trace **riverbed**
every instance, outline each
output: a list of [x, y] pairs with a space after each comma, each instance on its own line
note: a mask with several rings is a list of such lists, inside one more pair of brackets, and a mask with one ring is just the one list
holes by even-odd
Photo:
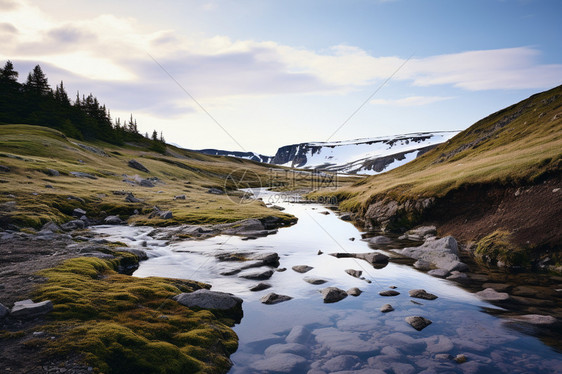
[[[230, 374], [279, 372], [320, 374], [331, 373], [562, 373], [562, 355], [538, 339], [515, 328], [517, 323], [490, 313], [501, 308], [481, 300], [454, 282], [430, 276], [409, 266], [391, 262], [381, 269], [375, 269], [367, 262], [353, 258], [337, 258], [328, 254], [338, 252], [374, 252], [362, 238], [366, 235], [350, 223], [340, 220], [334, 212], [318, 204], [299, 204], [280, 195], [261, 190], [260, 197], [266, 202], [273, 202], [298, 218], [298, 223], [292, 227], [282, 228], [276, 234], [251, 240], [236, 236], [218, 236], [204, 240], [187, 240], [169, 243], [152, 237], [153, 228], [102, 226], [94, 229], [99, 233], [108, 235], [108, 239], [122, 241], [133, 247], [145, 248], [149, 256], [133, 275], [138, 277], [157, 276], [193, 279], [211, 284], [213, 290], [233, 293], [243, 299], [244, 318], [234, 329], [239, 337], [239, 349], [231, 357], [233, 364]], [[221, 275], [235, 272], [243, 264], [236, 261], [220, 261], [217, 255], [227, 253], [254, 254], [276, 252], [280, 258], [278, 267], [269, 280], [258, 281], [242, 278], [245, 272], [272, 269], [268, 267], [248, 269], [234, 275]], [[336, 303], [324, 304], [320, 290], [330, 285], [345, 290], [356, 287], [363, 292], [358, 296], [349, 296]], [[291, 300], [273, 305], [262, 304], [259, 299], [270, 292], [291, 296]], [[404, 320], [409, 316], [421, 316], [433, 322], [421, 331], [417, 331]], [[407, 291], [421, 288], [439, 297], [434, 300], [413, 299]], [[267, 283], [271, 288], [255, 292], [249, 290], [260, 282]], [[304, 274], [291, 269], [297, 265], [307, 265], [313, 268]], [[400, 295], [389, 297], [380, 296], [379, 292], [391, 289], [398, 291]], [[314, 285], [304, 281], [305, 277], [326, 280], [324, 284]], [[350, 276], [345, 269], [361, 270], [363, 279]], [[385, 314], [379, 310], [385, 304], [391, 304], [394, 310]]]

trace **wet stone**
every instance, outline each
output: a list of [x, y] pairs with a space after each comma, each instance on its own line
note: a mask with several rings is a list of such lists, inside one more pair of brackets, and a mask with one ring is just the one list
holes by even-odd
[[433, 300], [437, 298], [437, 296], [433, 294], [427, 292], [423, 289], [415, 289], [409, 291], [409, 295], [412, 297], [417, 298], [428, 300]]
[[487, 289], [477, 292], [476, 291], [476, 296], [483, 300], [490, 301], [504, 301], [510, 299], [509, 294], [505, 293], [498, 292], [491, 288], [485, 288]]
[[256, 285], [250, 288], [251, 289], [249, 290], [254, 292], [263, 290], [267, 289], [271, 287], [271, 285], [266, 283], [260, 283]]
[[313, 267], [306, 265], [295, 265], [297, 266], [293, 266], [292, 269], [293, 270], [296, 272], [301, 273], [305, 273], [313, 269]]
[[270, 305], [279, 303], [293, 299], [292, 298], [292, 297], [285, 295], [281, 295], [274, 293], [269, 293], [261, 298], [260, 301], [264, 304]]
[[332, 303], [337, 302], [347, 297], [348, 296], [347, 292], [336, 287], [328, 287], [324, 289], [321, 292], [323, 296], [324, 303]]
[[429, 326], [432, 322], [432, 321], [423, 317], [419, 316], [410, 316], [405, 318], [406, 322], [412, 326], [414, 328], [419, 331], [423, 330], [425, 327]]
[[363, 272], [361, 270], [347, 269], [346, 268], [345, 272], [350, 275], [357, 278], [361, 277], [361, 276]]
[[392, 296], [396, 296], [400, 294], [398, 291], [392, 290], [385, 290], [387, 291], [383, 291], [379, 292], [379, 295], [382, 296], [388, 296], [386, 297]]
[[326, 283], [327, 281], [323, 279], [309, 277], [305, 277], [302, 279], [308, 283], [315, 285], [320, 285]]
[[359, 288], [355, 287], [350, 289], [347, 292], [348, 295], [355, 296], [359, 296], [362, 292]]
[[381, 307], [380, 311], [383, 313], [387, 313], [393, 311], [394, 311], [394, 309], [391, 304], [385, 304]]

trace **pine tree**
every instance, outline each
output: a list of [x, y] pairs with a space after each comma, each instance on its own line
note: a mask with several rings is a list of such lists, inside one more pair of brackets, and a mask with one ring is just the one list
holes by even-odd
[[17, 78], [19, 74], [14, 69], [12, 62], [8, 60], [5, 65], [3, 69], [0, 69], [0, 81], [2, 84], [9, 83], [13, 84], [17, 84]]
[[30, 93], [37, 95], [47, 95], [51, 92], [49, 84], [47, 79], [40, 66], [36, 65], [32, 72], [28, 74], [27, 80], [25, 84], [25, 89]]

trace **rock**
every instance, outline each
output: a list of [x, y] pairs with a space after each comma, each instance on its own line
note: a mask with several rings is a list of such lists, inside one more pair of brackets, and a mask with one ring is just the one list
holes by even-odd
[[227, 310], [241, 307], [243, 301], [241, 298], [237, 297], [232, 294], [223, 292], [212, 291], [205, 289], [200, 289], [190, 293], [184, 293], [174, 296], [173, 299], [179, 303], [190, 308], [195, 307], [208, 309]]
[[507, 291], [508, 289], [512, 287], [512, 285], [511, 284], [499, 283], [485, 283], [481, 286], [485, 289], [487, 288], [491, 288], [499, 292]]
[[64, 231], [68, 231], [80, 229], [84, 229], [85, 228], [85, 224], [84, 221], [80, 220], [72, 220], [68, 222], [63, 224], [60, 226]]
[[332, 373], [345, 370], [352, 370], [356, 368], [360, 363], [360, 358], [354, 355], [341, 355], [330, 359], [323, 364], [321, 368], [329, 373]]
[[463, 354], [459, 354], [455, 356], [454, 361], [455, 361], [459, 364], [461, 364], [467, 361], [467, 359], [465, 355]]
[[392, 290], [386, 290], [379, 292], [380, 297], [381, 296], [396, 296], [400, 294], [398, 291]]
[[296, 325], [298, 326], [293, 327], [285, 339], [286, 343], [293, 343], [306, 344], [310, 338], [310, 334], [311, 334], [310, 330], [305, 327], [301, 325]]
[[274, 252], [267, 252], [265, 253], [260, 253], [253, 255], [248, 258], [250, 260], [258, 261], [260, 263], [266, 266], [271, 266], [275, 267], [279, 266], [279, 260], [280, 258], [278, 254]]
[[62, 231], [61, 227], [54, 222], [50, 221], [51, 222], [48, 222], [42, 226], [42, 230], [48, 230], [52, 232], [58, 232]]
[[453, 356], [449, 354], [444, 353], [440, 353], [433, 356], [438, 360], [452, 360], [453, 358]]
[[391, 239], [385, 236], [376, 236], [369, 239], [369, 243], [375, 245], [387, 245], [392, 243]]
[[50, 189], [54, 189], [54, 187], [52, 185], [48, 184], [47, 184], [43, 187]]
[[343, 253], [330, 253], [330, 255], [339, 258], [355, 258], [364, 260], [370, 263], [374, 267], [379, 267], [379, 265], [385, 265], [389, 262], [389, 257], [383, 254], [374, 252], [370, 253], [349, 253], [345, 252]]
[[172, 219], [173, 217], [173, 213], [170, 211], [163, 211], [158, 213], [158, 217], [162, 219]]
[[409, 324], [414, 328], [419, 331], [423, 330], [425, 327], [429, 326], [432, 322], [432, 321], [423, 317], [419, 316], [410, 316], [405, 318], [405, 321]]
[[263, 304], [269, 304], [267, 305], [276, 304], [282, 302], [287, 301], [292, 299], [292, 297], [285, 295], [280, 295], [272, 292], [262, 297], [260, 300]]
[[319, 250], [318, 249], [317, 255], [322, 255], [323, 253], [323, 251]]
[[351, 221], [352, 219], [351, 214], [346, 213], [346, 214], [341, 215], [339, 218], [344, 221]]
[[351, 241], [355, 241], [355, 238], [354, 237], [350, 237], [349, 240]]
[[81, 178], [95, 179], [99, 179], [97, 177], [87, 173], [81, 172], [70, 172], [70, 174], [76, 177]]
[[307, 360], [301, 356], [290, 353], [282, 353], [272, 356], [270, 356], [265, 359], [254, 362], [251, 367], [259, 372], [268, 373], [272, 372], [275, 373], [291, 373], [300, 372], [305, 367]]
[[347, 292], [336, 287], [328, 287], [320, 291], [322, 292], [323, 298], [324, 303], [332, 303], [337, 302], [347, 297], [348, 296]]
[[82, 210], [84, 209], [77, 208], [75, 210], [74, 208], [72, 215], [76, 217], [80, 217], [86, 215], [86, 211]]
[[284, 211], [285, 209], [286, 208], [276, 205], [274, 205], [269, 208], [274, 209], [281, 211]]
[[274, 344], [266, 348], [264, 352], [266, 356], [274, 356], [278, 354], [285, 353], [290, 353], [298, 355], [305, 356], [309, 354], [309, 348], [302, 344], [294, 343], [287, 343], [285, 344]]
[[0, 303], [0, 320], [4, 318], [9, 314], [9, 310], [4, 305]]
[[469, 270], [468, 265], [460, 261], [455, 261], [457, 262], [453, 262], [447, 270], [450, 272], [457, 271], [463, 272]]
[[384, 304], [380, 309], [381, 312], [383, 313], [387, 313], [395, 310], [394, 309], [391, 305], [392, 304]]
[[429, 238], [420, 246], [394, 250], [393, 251], [399, 254], [418, 260], [423, 260], [431, 263], [433, 267], [449, 270], [451, 267], [460, 262], [458, 255], [458, 245], [455, 239], [451, 236], [447, 236], [440, 239]]
[[305, 277], [302, 279], [308, 283], [315, 285], [320, 285], [326, 283], [327, 281], [323, 279], [309, 277]]
[[186, 195], [178, 195], [174, 197], [174, 200], [186, 200]]
[[421, 270], [426, 271], [431, 269], [431, 263], [427, 261], [423, 260], [418, 260], [413, 264], [414, 268]]
[[156, 186], [155, 185], [151, 180], [147, 179], [142, 179], [139, 184], [140, 184], [141, 187], [147, 187], [151, 188]]
[[350, 275], [357, 278], [360, 278], [362, 274], [362, 272], [361, 270], [347, 269], [346, 268], [345, 272]]
[[498, 292], [491, 288], [486, 288], [486, 289], [475, 293], [480, 299], [488, 301], [504, 301], [509, 299], [510, 298], [509, 294], [502, 292]]
[[44, 173], [50, 176], [60, 176], [60, 172], [54, 169], [47, 169], [43, 172], [46, 172]]
[[117, 216], [109, 216], [104, 219], [104, 223], [106, 224], [115, 225], [121, 224], [124, 222]]
[[408, 235], [416, 235], [423, 238], [426, 237], [430, 236], [434, 236], [438, 233], [435, 226], [422, 226], [417, 228], [410, 230], [405, 233]]
[[143, 165], [139, 162], [133, 159], [129, 161], [128, 162], [128, 166], [134, 169], [147, 173], [149, 173], [149, 170]]
[[447, 337], [443, 335], [435, 335], [437, 336], [432, 336], [425, 339], [427, 346], [426, 351], [430, 353], [442, 353], [451, 351], [454, 347], [453, 341]]
[[141, 201], [141, 200], [137, 198], [132, 194], [134, 193], [128, 193], [126, 197], [125, 196], [125, 200], [126, 202], [135, 203], [140, 203]]
[[0, 171], [3, 172], [10, 172], [11, 169], [8, 166], [0, 165]]
[[296, 272], [301, 273], [305, 273], [313, 269], [313, 267], [306, 265], [297, 265], [292, 267], [292, 269]]
[[453, 271], [450, 276], [446, 277], [447, 281], [448, 280], [459, 282], [461, 283], [470, 281], [470, 278], [464, 273], [462, 273], [458, 271]]
[[15, 302], [10, 314], [13, 318], [31, 318], [48, 313], [53, 310], [53, 303], [49, 300], [35, 303], [30, 299], [21, 301]]
[[208, 193], [218, 195], [222, 195], [226, 193], [222, 190], [218, 188], [212, 187], [206, 192]]
[[268, 271], [263, 271], [247, 273], [240, 275], [239, 276], [239, 277], [252, 280], [265, 280], [270, 279], [274, 272], [271, 270], [266, 270]]
[[258, 283], [258, 284], [250, 288], [251, 289], [249, 290], [254, 292], [263, 290], [267, 289], [271, 287], [271, 285], [266, 283]]
[[428, 274], [439, 278], [444, 278], [449, 275], [449, 271], [445, 269], [435, 269], [429, 271]]
[[423, 289], [415, 289], [409, 291], [409, 295], [412, 297], [417, 298], [428, 300], [433, 300], [437, 298], [437, 296], [433, 294], [429, 293], [428, 293]]
[[359, 296], [362, 292], [359, 288], [355, 287], [350, 289], [347, 292], [348, 295], [355, 296]]
[[529, 315], [524, 315], [512, 317], [512, 321], [513, 320], [520, 322], [523, 322], [534, 325], [549, 325], [553, 324], [557, 322], [557, 319], [554, 317], [549, 315], [527, 314]]

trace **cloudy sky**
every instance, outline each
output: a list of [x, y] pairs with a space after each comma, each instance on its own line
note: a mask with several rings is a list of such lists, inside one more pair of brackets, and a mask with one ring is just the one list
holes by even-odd
[[167, 141], [192, 149], [211, 148], [254, 151], [273, 155], [279, 146], [308, 141], [343, 140], [422, 131], [463, 129], [487, 115], [538, 92], [562, 84], [562, 0], [552, 0], [166, 0], [162, 1], [0, 0], [0, 59], [13, 61], [22, 81], [34, 65], [41, 64], [52, 85], [63, 80], [72, 98], [78, 89], [84, 94], [92, 93], [111, 110], [112, 116], [126, 118], [133, 112], [142, 131], [162, 130]]

